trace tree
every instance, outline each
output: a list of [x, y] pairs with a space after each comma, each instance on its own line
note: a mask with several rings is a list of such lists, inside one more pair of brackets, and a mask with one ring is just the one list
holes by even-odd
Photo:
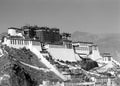
[[83, 68], [83, 69], [88, 71], [96, 67], [98, 67], [98, 63], [97, 62], [92, 60], [93, 59], [87, 58], [82, 58], [82, 61], [80, 61], [81, 68]]

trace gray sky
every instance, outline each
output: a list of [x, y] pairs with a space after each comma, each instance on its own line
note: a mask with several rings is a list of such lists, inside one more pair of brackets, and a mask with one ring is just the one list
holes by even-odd
[[19, 27], [20, 27], [27, 24], [33, 25], [44, 26], [52, 27], [56, 27], [61, 29], [61, 31], [72, 32], [77, 31], [97, 33], [120, 33], [120, 0], [0, 0], [0, 32], [8, 31], [7, 30], [7, 28], [12, 26]]

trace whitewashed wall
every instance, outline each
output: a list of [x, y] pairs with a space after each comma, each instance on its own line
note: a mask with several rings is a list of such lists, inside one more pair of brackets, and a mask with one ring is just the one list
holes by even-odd
[[79, 56], [76, 54], [75, 54], [73, 49], [61, 48], [48, 48], [48, 50], [54, 59], [60, 59], [58, 60], [68, 61], [66, 60], [70, 61], [73, 61], [80, 60]]
[[5, 44], [10, 47], [17, 48], [17, 49], [25, 47], [27, 48], [31, 46], [35, 47], [38, 51], [42, 51], [41, 45], [39, 41], [38, 44], [34, 44], [33, 42], [35, 41], [30, 41], [22, 40], [16, 39], [18, 40], [14, 39], [10, 39], [4, 38], [4, 40], [3, 44]]

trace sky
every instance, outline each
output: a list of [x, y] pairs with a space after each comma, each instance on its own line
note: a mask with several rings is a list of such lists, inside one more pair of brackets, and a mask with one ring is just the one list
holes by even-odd
[[72, 32], [70, 33], [77, 31], [95, 33], [120, 33], [120, 0], [0, 0], [0, 33], [7, 31], [7, 28], [12, 27], [18, 27], [18, 28], [28, 24], [31, 25], [46, 26], [51, 27], [49, 28], [55, 27], [60, 28], [61, 32]]

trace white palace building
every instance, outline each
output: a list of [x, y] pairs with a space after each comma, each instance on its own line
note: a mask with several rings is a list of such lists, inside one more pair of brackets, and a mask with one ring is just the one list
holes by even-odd
[[[10, 47], [17, 48], [19, 49], [20, 48], [26, 47], [27, 48], [31, 46], [33, 46], [40, 51], [42, 50], [41, 47], [41, 43], [39, 41], [30, 39], [25, 39], [22, 34], [23, 33], [18, 33], [16, 32], [16, 28], [8, 28], [8, 35], [6, 38], [5, 36], [2, 44], [5, 44]], [[18, 29], [17, 28], [17, 30], [18, 30]], [[20, 29], [19, 28], [19, 30], [20, 30]]]
[[[109, 55], [105, 55], [107, 56], [103, 55], [101, 56], [97, 45], [96, 45], [92, 42], [80, 42], [82, 41], [74, 42], [70, 42], [68, 41], [66, 42], [62, 45], [46, 44], [45, 46], [47, 51], [51, 54], [54, 59], [58, 59], [66, 61], [68, 60], [69, 61], [73, 61], [80, 60], [79, 56], [77, 55], [79, 55], [86, 58], [86, 57], [99, 62], [107, 62], [107, 63], [113, 59], [110, 58], [113, 58]], [[13, 28], [8, 28], [8, 36], [4, 37], [2, 44], [6, 45], [10, 47], [16, 48], [20, 49], [19, 48], [27, 47], [26, 48], [32, 47], [31, 46], [35, 48], [39, 51], [42, 51], [42, 44], [39, 40], [29, 39], [25, 39], [25, 36], [24, 38], [23, 34], [21, 30], [23, 29]], [[69, 47], [71, 48], [66, 47], [66, 45], [71, 45], [72, 47]], [[76, 47], [73, 48], [73, 45], [74, 46]]]
[[[80, 56], [84, 58], [91, 58], [93, 60], [98, 62], [100, 68], [102, 69], [99, 70], [105, 70], [106, 68], [106, 70], [113, 67], [114, 65], [118, 65], [120, 66], [119, 62], [115, 61], [110, 54], [106, 53], [105, 53], [102, 55], [101, 56], [98, 48], [98, 46], [91, 42], [82, 42], [78, 41], [78, 42], [65, 41], [63, 44], [63, 45], [48, 44], [44, 44], [44, 49], [46, 49], [47, 52], [51, 55], [53, 59], [57, 60], [60, 59], [58, 60], [69, 61], [76, 61], [80, 60], [80, 59], [79, 55]], [[5, 36], [2, 41], [3, 46], [4, 45], [8, 45], [7, 46], [19, 49], [20, 48], [24, 48], [24, 47], [31, 50], [31, 52], [32, 52], [38, 57], [41, 62], [47, 66], [50, 71], [52, 71], [62, 79], [65, 81], [68, 80], [66, 76], [65, 76], [59, 71], [58, 70], [58, 69], [47, 60], [40, 51], [42, 51], [43, 50], [43, 46], [42, 42], [38, 41], [40, 40], [30, 39], [26, 39], [23, 34], [21, 30], [22, 29], [14, 28], [8, 28], [8, 36]], [[103, 68], [100, 67], [104, 66], [100, 63], [106, 63], [104, 67]], [[93, 86], [92, 84], [91, 86]], [[109, 84], [108, 86], [110, 86]], [[100, 80], [101, 82], [101, 79]]]

